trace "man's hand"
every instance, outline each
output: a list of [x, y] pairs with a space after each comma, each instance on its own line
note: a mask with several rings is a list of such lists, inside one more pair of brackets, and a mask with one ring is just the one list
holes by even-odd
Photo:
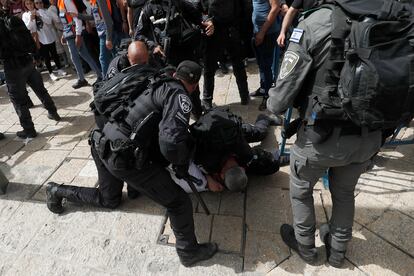
[[76, 47], [77, 47], [79, 50], [82, 44], [82, 40], [81, 35], [76, 35], [75, 42]]
[[214, 33], [214, 28], [215, 30], [213, 22], [210, 20], [208, 20], [201, 23], [204, 26], [206, 35], [209, 36], [213, 35]]
[[66, 45], [67, 42], [64, 36], [62, 35], [60, 40], [62, 45]]
[[255, 39], [255, 45], [258, 46], [262, 44], [264, 40], [264, 36], [265, 36], [262, 32], [258, 32], [257, 34], [256, 32]]
[[278, 42], [279, 47], [283, 47], [281, 48], [285, 47], [285, 34], [281, 32], [278, 37], [277, 40], [277, 44]]
[[106, 43], [106, 47], [108, 50], [112, 50], [113, 48], [113, 46], [112, 41], [108, 40], [107, 39], [105, 45]]
[[188, 172], [189, 166], [188, 164], [184, 164], [182, 165], [173, 165], [173, 167], [172, 167], [174, 171], [176, 176], [178, 179], [182, 179], [188, 176], [189, 174]]
[[161, 55], [162, 57], [166, 57], [165, 54], [162, 49], [160, 45], [159, 45], [154, 48], [153, 53], [155, 55]]
[[217, 181], [211, 176], [210, 175], [206, 175], [207, 181], [207, 185], [209, 190], [213, 192], [220, 192], [224, 190], [224, 186]]
[[285, 16], [289, 8], [286, 4], [283, 4], [281, 7], [280, 14], [283, 16]]

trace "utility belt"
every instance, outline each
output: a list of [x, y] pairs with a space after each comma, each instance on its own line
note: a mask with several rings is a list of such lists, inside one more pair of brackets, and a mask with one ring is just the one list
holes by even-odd
[[96, 129], [91, 132], [89, 143], [95, 147], [100, 158], [105, 160], [109, 156], [114, 160], [121, 159], [123, 164], [129, 164], [131, 168], [142, 169], [148, 160], [150, 143], [154, 125], [159, 123], [160, 114], [156, 112], [152, 112], [139, 122], [135, 128], [131, 131], [129, 131], [124, 127], [116, 122], [107, 122], [102, 130]]
[[376, 130], [370, 130], [366, 127], [360, 127], [347, 122], [329, 121], [323, 121], [317, 122], [313, 125], [308, 125], [300, 117], [287, 125], [283, 131], [282, 136], [287, 139], [296, 134], [299, 128], [303, 127], [304, 133], [311, 142], [315, 144], [319, 144], [327, 140], [332, 135], [335, 128], [339, 128], [339, 136], [344, 136], [357, 135], [364, 136], [371, 132]]

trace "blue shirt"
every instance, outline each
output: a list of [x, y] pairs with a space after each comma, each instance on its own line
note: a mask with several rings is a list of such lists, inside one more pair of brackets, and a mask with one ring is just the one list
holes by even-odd
[[[269, 0], [254, 0], [252, 1], [253, 5], [253, 8], [252, 19], [254, 30], [253, 28], [254, 33], [258, 33], [263, 24], [264, 24], [271, 9], [271, 4], [270, 6]], [[270, 34], [275, 33], [279, 31], [279, 27], [278, 20], [274, 20], [276, 21], [271, 25], [266, 34]]]

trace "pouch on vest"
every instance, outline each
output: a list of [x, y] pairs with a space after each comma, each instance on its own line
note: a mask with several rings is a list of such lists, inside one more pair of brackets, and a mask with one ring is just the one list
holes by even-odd
[[329, 55], [322, 68], [318, 73], [324, 77], [317, 78], [311, 95], [310, 95], [306, 119], [308, 126], [318, 125], [322, 121], [353, 123], [356, 128], [366, 127], [371, 130], [395, 128], [414, 117], [414, 17], [406, 5], [396, 1], [380, 0], [365, 1], [361, 0], [352, 1], [336, 1], [332, 16], [331, 45]]

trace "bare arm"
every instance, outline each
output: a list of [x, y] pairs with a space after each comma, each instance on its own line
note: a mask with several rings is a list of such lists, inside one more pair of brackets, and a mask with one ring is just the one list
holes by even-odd
[[296, 9], [292, 7], [290, 7], [286, 15], [283, 20], [281, 29], [279, 37], [277, 38], [277, 42], [280, 47], [284, 47], [285, 45], [285, 40], [287, 31], [291, 25], [293, 20], [298, 12], [298, 9]]
[[280, 6], [278, 0], [269, 0], [269, 2], [271, 6], [271, 8], [265, 22], [264, 23], [260, 29], [260, 31], [256, 34], [255, 41], [256, 45], [260, 45], [263, 41], [264, 37], [269, 29], [275, 21], [278, 14], [280, 10]]

